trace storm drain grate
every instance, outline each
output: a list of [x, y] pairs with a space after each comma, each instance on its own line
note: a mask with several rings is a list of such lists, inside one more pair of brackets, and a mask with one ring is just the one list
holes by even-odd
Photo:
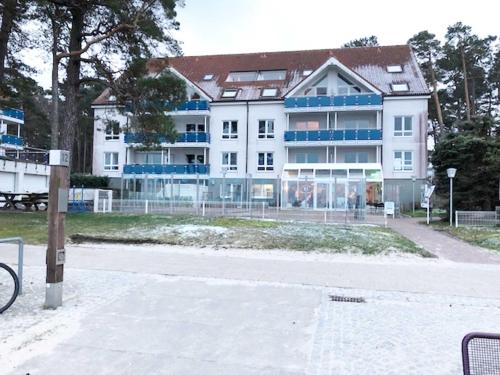
[[331, 301], [336, 302], [358, 303], [366, 303], [366, 300], [362, 297], [352, 297], [333, 295], [329, 295]]

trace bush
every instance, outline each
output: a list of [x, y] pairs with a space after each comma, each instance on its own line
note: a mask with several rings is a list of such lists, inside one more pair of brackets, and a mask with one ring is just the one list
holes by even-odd
[[72, 174], [70, 177], [70, 187], [76, 186], [74, 187], [95, 188], [108, 188], [109, 178], [106, 176], [98, 176], [78, 174]]

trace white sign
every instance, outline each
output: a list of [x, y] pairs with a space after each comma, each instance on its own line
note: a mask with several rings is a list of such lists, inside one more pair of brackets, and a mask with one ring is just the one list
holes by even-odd
[[384, 213], [387, 215], [393, 215], [394, 217], [395, 208], [395, 204], [396, 203], [388, 201], [390, 202], [384, 202]]
[[63, 150], [50, 150], [49, 155], [49, 165], [54, 166], [69, 166], [70, 156], [70, 155], [69, 151]]

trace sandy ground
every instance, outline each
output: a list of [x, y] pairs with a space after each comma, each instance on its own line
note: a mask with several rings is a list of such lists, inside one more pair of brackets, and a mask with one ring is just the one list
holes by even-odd
[[[64, 286], [65, 306], [55, 311], [44, 310], [44, 247], [26, 246], [25, 293], [8, 312], [0, 316], [0, 373], [13, 374], [198, 374], [456, 374], [461, 372], [460, 340], [469, 331], [497, 331], [500, 324], [500, 268], [496, 265], [470, 264], [408, 256], [370, 257], [299, 252], [145, 246], [97, 245], [69, 246]], [[331, 302], [329, 295], [364, 297], [367, 303]], [[16, 253], [14, 246], [0, 246], [2, 258], [15, 265]]]

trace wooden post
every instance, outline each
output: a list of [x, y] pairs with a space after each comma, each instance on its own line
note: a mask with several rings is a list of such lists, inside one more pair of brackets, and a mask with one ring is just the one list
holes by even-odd
[[49, 163], [51, 167], [48, 206], [48, 243], [46, 257], [46, 264], [47, 268], [46, 279], [46, 292], [45, 307], [54, 309], [62, 305], [62, 287], [65, 256], [65, 236], [64, 232], [65, 220], [65, 215], [67, 208], [69, 189], [69, 152], [62, 150], [50, 150]]

